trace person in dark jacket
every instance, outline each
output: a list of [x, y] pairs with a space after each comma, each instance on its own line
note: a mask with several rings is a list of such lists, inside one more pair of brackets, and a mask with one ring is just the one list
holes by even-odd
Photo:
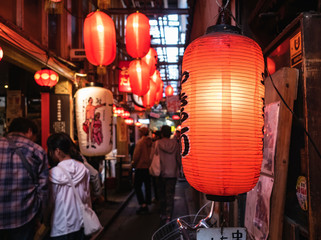
[[180, 159], [179, 144], [176, 139], [170, 139], [171, 135], [171, 127], [167, 125], [163, 125], [161, 129], [161, 134], [162, 138], [158, 142], [160, 158], [161, 171], [159, 179], [159, 193], [160, 203], [161, 219], [162, 223], [168, 223], [172, 218], [174, 200], [175, 190], [176, 181], [179, 174], [180, 164]]
[[[132, 164], [135, 169], [134, 187], [138, 202], [140, 204], [140, 208], [136, 211], [138, 215], [139, 214], [148, 213], [148, 207], [151, 203], [151, 178], [149, 172], [149, 168], [151, 163], [150, 156], [151, 148], [152, 144], [152, 140], [149, 136], [149, 130], [146, 126], [139, 129], [140, 138], [135, 147], [133, 155]], [[142, 184], [144, 184], [145, 190], [145, 197], [142, 191]]]

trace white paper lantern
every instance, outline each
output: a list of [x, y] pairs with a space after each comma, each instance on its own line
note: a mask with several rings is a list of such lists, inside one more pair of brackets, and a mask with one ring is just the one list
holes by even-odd
[[112, 122], [112, 117], [113, 96], [111, 92], [105, 88], [92, 86], [90, 87], [82, 88], [76, 92], [75, 96], [76, 100], [75, 99], [76, 120], [78, 136], [79, 145], [81, 153], [87, 156], [102, 156], [108, 154], [112, 149], [112, 142], [111, 140], [112, 130], [111, 126]]

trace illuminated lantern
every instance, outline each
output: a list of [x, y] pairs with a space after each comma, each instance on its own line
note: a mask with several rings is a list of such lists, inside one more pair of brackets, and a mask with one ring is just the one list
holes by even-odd
[[150, 77], [148, 65], [143, 61], [138, 59], [136, 59], [132, 61], [131, 62], [128, 69], [132, 93], [142, 97], [144, 95], [148, 92], [150, 85]]
[[57, 73], [52, 70], [48, 69], [43, 69], [38, 71], [37, 71], [34, 76], [34, 78], [37, 84], [41, 86], [52, 87], [56, 85], [59, 79], [59, 77]]
[[155, 70], [153, 76], [152, 74], [151, 79], [155, 82], [157, 87], [157, 90], [158, 92], [161, 86], [161, 80], [162, 82], [160, 72], [157, 70]]
[[138, 127], [142, 126], [142, 123], [141, 122], [137, 122], [136, 121], [135, 126]]
[[179, 120], [180, 118], [181, 117], [177, 115], [173, 115], [172, 118], [174, 120]]
[[141, 58], [145, 56], [148, 52], [150, 48], [150, 29], [149, 20], [144, 14], [137, 12], [136, 13], [130, 14], [127, 19], [126, 28], [125, 41], [126, 39], [126, 49], [129, 55], [134, 58]]
[[165, 96], [170, 97], [168, 96], [173, 96], [174, 91], [172, 86], [170, 85], [168, 85], [165, 90]]
[[80, 152], [86, 156], [102, 156], [108, 154], [112, 149], [111, 135], [112, 131], [112, 112], [113, 96], [110, 90], [100, 87], [93, 86], [79, 89], [75, 95], [75, 103], [76, 121]]
[[156, 92], [155, 103], [158, 104], [162, 98], [163, 96], [163, 91], [164, 83], [161, 79], [160, 83], [160, 87], [158, 91]]
[[134, 121], [132, 118], [128, 118], [124, 120], [125, 122], [125, 124], [130, 125], [132, 125]]
[[150, 48], [149, 51], [142, 59], [143, 60], [146, 62], [150, 69], [150, 75], [152, 76], [154, 73], [156, 69], [157, 57], [157, 53], [155, 49], [154, 48]]
[[2, 60], [3, 56], [3, 51], [1, 47], [0, 48], [0, 62]]
[[115, 116], [120, 116], [124, 113], [124, 109], [120, 107], [116, 108], [117, 109], [113, 112], [117, 115]]
[[84, 44], [87, 60], [92, 64], [99, 67], [98, 70], [99, 73], [104, 73], [106, 69], [102, 66], [106, 66], [114, 61], [116, 54], [116, 33], [114, 23], [111, 17], [103, 12], [99, 11], [95, 11], [87, 15], [87, 16], [84, 22]]
[[130, 117], [130, 113], [127, 111], [123, 111], [123, 113], [121, 115], [122, 118], [126, 118]]
[[224, 25], [217, 25], [208, 28], [207, 34], [193, 41], [187, 48], [184, 53], [182, 66], [181, 115], [182, 162], [185, 176], [188, 181], [195, 189], [208, 195], [214, 195], [223, 198], [232, 196], [250, 191], [256, 185], [260, 172], [262, 159], [263, 137], [262, 129], [264, 125], [263, 114], [264, 85], [262, 83], [262, 74], [264, 70], [264, 61], [261, 49], [257, 43], [251, 39], [239, 34], [236, 27]]
[[157, 88], [156, 83], [154, 83], [151, 79], [150, 81], [150, 88], [148, 92], [144, 95], [142, 99], [143, 103], [143, 106], [146, 108], [151, 108], [155, 103]]

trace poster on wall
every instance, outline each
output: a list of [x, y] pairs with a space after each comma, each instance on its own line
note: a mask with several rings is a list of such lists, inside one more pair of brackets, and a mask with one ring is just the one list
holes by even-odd
[[19, 90], [8, 90], [7, 93], [6, 115], [7, 126], [8, 125], [9, 125], [14, 118], [21, 117], [23, 116], [22, 105], [22, 100], [21, 91]]
[[68, 134], [71, 134], [71, 126], [70, 121], [71, 123], [70, 108], [70, 95], [68, 94], [50, 94], [50, 132], [53, 133], [64, 132]]
[[112, 149], [112, 142], [111, 138], [112, 134], [112, 118], [113, 94], [108, 90], [101, 87], [86, 87], [78, 90], [75, 95], [76, 99], [75, 101], [76, 105], [75, 107], [77, 128], [79, 146], [81, 153], [87, 156], [102, 156], [108, 154]]
[[264, 142], [263, 159], [262, 163], [261, 172], [262, 172], [268, 175], [273, 176], [274, 174], [274, 167], [275, 151], [277, 135], [278, 131], [277, 130], [278, 126], [279, 114], [280, 102], [274, 102], [276, 103], [272, 103], [265, 106], [264, 117]]
[[247, 229], [250, 239], [263, 240], [267, 239], [269, 232], [269, 228], [270, 198], [271, 194], [274, 180], [270, 176], [261, 175], [257, 184], [251, 191], [247, 193], [246, 207], [245, 218], [245, 226]]

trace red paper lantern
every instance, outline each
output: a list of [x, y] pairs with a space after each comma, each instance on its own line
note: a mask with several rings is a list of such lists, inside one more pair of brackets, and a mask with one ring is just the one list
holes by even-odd
[[144, 14], [137, 12], [136, 13], [130, 14], [127, 19], [126, 28], [125, 41], [126, 39], [126, 49], [129, 55], [134, 58], [141, 58], [145, 56], [148, 52], [150, 48], [150, 29], [149, 20]]
[[[226, 196], [231, 196], [247, 192], [256, 185], [260, 172], [262, 159], [263, 137], [262, 129], [264, 124], [263, 113], [264, 86], [261, 82], [264, 69], [264, 63], [262, 51], [258, 44], [251, 39], [235, 32], [231, 32], [234, 28], [227, 26], [227, 31], [215, 31], [220, 25], [208, 28], [209, 33], [195, 40], [188, 46], [184, 54], [182, 67], [183, 75], [182, 79], [181, 102], [182, 109], [181, 113], [182, 161], [185, 175], [187, 180], [195, 189], [209, 195]], [[210, 33], [210, 29], [215, 30]]]
[[114, 114], [117, 116], [121, 116], [124, 112], [124, 109], [120, 107], [117, 107], [115, 111], [114, 110]]
[[116, 54], [116, 33], [114, 23], [111, 17], [104, 13], [105, 12], [97, 11], [88, 14], [84, 22], [84, 44], [87, 60], [92, 64], [98, 66], [106, 66], [113, 62], [115, 58]]
[[147, 64], [142, 60], [138, 59], [136, 59], [132, 61], [131, 62], [128, 69], [132, 93], [142, 97], [144, 95], [148, 92], [150, 85], [150, 81], [149, 68]]
[[37, 84], [41, 86], [52, 87], [56, 85], [59, 79], [59, 77], [57, 73], [52, 70], [48, 69], [43, 69], [38, 71], [37, 71], [34, 76], [34, 78]]
[[157, 53], [155, 49], [154, 48], [150, 48], [148, 52], [142, 59], [143, 60], [146, 62], [150, 69], [150, 75], [152, 76], [154, 73], [156, 69], [157, 57]]
[[124, 120], [125, 122], [125, 124], [130, 125], [132, 125], [134, 121], [132, 118], [128, 118]]
[[0, 62], [2, 60], [3, 56], [3, 51], [1, 47], [0, 48]]
[[168, 96], [173, 96], [174, 91], [172, 86], [170, 85], [168, 85], [165, 90], [165, 96], [170, 97]]
[[130, 115], [129, 111], [124, 111], [121, 115], [122, 118], [126, 118], [130, 117]]
[[273, 74], [275, 72], [276, 68], [275, 62], [271, 59], [272, 58], [267, 57], [267, 66], [269, 73], [269, 74]]
[[143, 106], [146, 108], [151, 108], [155, 103], [157, 88], [156, 83], [154, 83], [151, 79], [150, 81], [150, 88], [148, 92], [144, 95], [142, 99], [143, 103]]
[[162, 98], [163, 96], [163, 91], [164, 83], [161, 79], [160, 83], [160, 87], [156, 94], [156, 96], [155, 103], [158, 104]]
[[142, 123], [141, 122], [137, 122], [136, 121], [135, 126], [138, 127], [142, 126]]
[[161, 80], [162, 82], [160, 72], [157, 70], [155, 70], [153, 76], [152, 74], [151, 78], [156, 84], [157, 90], [158, 92], [161, 86]]
[[174, 120], [179, 120], [180, 118], [180, 116], [178, 115], [173, 115], [172, 118]]

